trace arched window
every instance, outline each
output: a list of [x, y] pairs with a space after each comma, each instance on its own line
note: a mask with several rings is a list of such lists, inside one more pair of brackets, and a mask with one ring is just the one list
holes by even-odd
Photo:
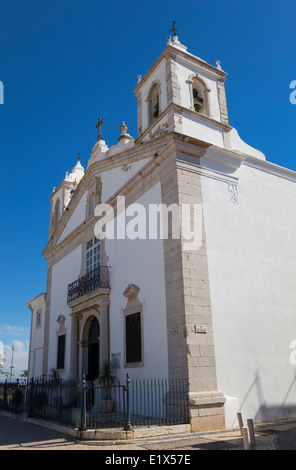
[[149, 119], [149, 124], [151, 124], [160, 114], [160, 84], [156, 81], [151, 87], [148, 99]]
[[206, 85], [204, 81], [197, 76], [194, 75], [189, 78], [190, 89], [191, 95], [191, 109], [201, 114], [205, 115], [210, 116], [209, 98], [207, 94], [211, 91]]

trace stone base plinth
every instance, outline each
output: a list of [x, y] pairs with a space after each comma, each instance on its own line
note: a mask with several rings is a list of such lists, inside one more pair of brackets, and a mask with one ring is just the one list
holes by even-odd
[[202, 432], [226, 429], [224, 411], [224, 404], [226, 400], [224, 396], [221, 392], [217, 391], [218, 392], [191, 392], [188, 394], [189, 404], [189, 412], [191, 428], [192, 432]]

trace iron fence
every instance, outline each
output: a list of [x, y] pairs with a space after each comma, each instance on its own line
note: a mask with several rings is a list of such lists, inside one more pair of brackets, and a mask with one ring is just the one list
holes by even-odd
[[[188, 381], [180, 379], [155, 379], [153, 380], [141, 379], [130, 380], [129, 386], [130, 418], [131, 426], [145, 426], [171, 424], [187, 424], [189, 419], [188, 400]], [[129, 381], [127, 378], [127, 384]]]
[[14, 382], [8, 382], [7, 379], [4, 383], [0, 383], [0, 409], [11, 411], [15, 413], [20, 412], [25, 410], [25, 405], [27, 390], [26, 384], [20, 384], [18, 379]]
[[73, 381], [64, 381], [58, 378], [46, 378], [43, 376], [37, 379], [33, 379], [28, 383], [25, 406], [27, 411], [30, 416], [46, 420], [50, 420], [62, 424], [69, 425], [74, 427], [76, 424], [77, 390], [77, 383]]
[[118, 383], [105, 387], [95, 383], [91, 387], [87, 387], [82, 383], [78, 389], [77, 410], [77, 427], [81, 429], [93, 429], [110, 427], [128, 429], [140, 426], [144, 426], [148, 427], [158, 425], [185, 424], [189, 422], [188, 393], [188, 381], [180, 379], [130, 379], [129, 374], [124, 384]]
[[77, 388], [77, 404], [76, 427], [82, 430], [88, 429], [111, 428], [124, 428], [126, 417], [126, 411], [125, 388], [118, 382], [109, 386], [102, 386], [94, 382], [90, 386], [86, 386], [84, 382]]
[[131, 379], [128, 374], [123, 384], [118, 381], [108, 386], [102, 386], [97, 380], [88, 385], [83, 380], [80, 384], [55, 378], [48, 379], [44, 377], [33, 379], [26, 385], [12, 384], [0, 385], [0, 408], [15, 412], [26, 411], [30, 416], [45, 420], [49, 420], [83, 430], [90, 429], [113, 428], [120, 428], [126, 430], [140, 426], [144, 427], [178, 424], [185, 424], [189, 422], [188, 392], [188, 381], [180, 379]]

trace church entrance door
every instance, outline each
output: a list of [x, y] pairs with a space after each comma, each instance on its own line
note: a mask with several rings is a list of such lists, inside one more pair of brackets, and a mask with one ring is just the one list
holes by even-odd
[[90, 380], [94, 380], [98, 377], [100, 369], [100, 326], [98, 321], [95, 317], [91, 324], [89, 332], [88, 343], [88, 374]]

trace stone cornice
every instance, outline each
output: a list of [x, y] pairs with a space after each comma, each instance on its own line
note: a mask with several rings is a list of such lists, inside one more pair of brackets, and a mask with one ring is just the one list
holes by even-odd
[[[213, 162], [221, 167], [225, 167], [228, 170], [236, 171], [240, 166], [248, 166], [260, 171], [288, 180], [295, 183], [296, 181], [296, 172], [292, 170], [282, 167], [271, 162], [254, 157], [242, 152], [228, 150], [211, 145], [203, 157], [201, 163], [201, 167], [205, 165], [207, 161]], [[211, 170], [212, 173], [215, 170]]]
[[33, 309], [45, 304], [46, 298], [46, 293], [41, 293], [26, 303], [27, 307], [32, 311], [33, 311]]
[[175, 110], [180, 113], [187, 114], [196, 119], [216, 127], [226, 132], [230, 132], [232, 129], [232, 127], [220, 121], [218, 121], [205, 115], [185, 107], [177, 104], [171, 103], [149, 127], [137, 138], [135, 142], [136, 144], [141, 143], [146, 136], [155, 129], [156, 129], [158, 124], [163, 120], [165, 116], [169, 114], [170, 111]]
[[[155, 140], [153, 145], [149, 150], [153, 149], [153, 153], [157, 148], [161, 149], [161, 153], [155, 153], [151, 155], [152, 159], [110, 197], [107, 201], [103, 201], [104, 203], [112, 206], [116, 206], [118, 196], [125, 196], [128, 194], [144, 180], [149, 177], [156, 168], [170, 155], [175, 151], [183, 152], [198, 157], [204, 155], [205, 151], [209, 144], [177, 133], [170, 133], [170, 134]], [[43, 252], [43, 256], [47, 259], [55, 255], [66, 247], [70, 243], [96, 223], [97, 217], [93, 216], [79, 225], [64, 239], [58, 243], [58, 241], [66, 225], [76, 206], [78, 201], [73, 201], [73, 205], [71, 209], [65, 216], [58, 230], [54, 233], [47, 246]], [[87, 182], [86, 178], [84, 182], [79, 188], [79, 192], [74, 196], [79, 200], [85, 189]], [[100, 168], [98, 163], [93, 166], [93, 173]], [[108, 169], [115, 168], [111, 164]], [[146, 148], [145, 143], [140, 148]], [[86, 173], [84, 178], [90, 177]], [[151, 145], [151, 141], [147, 143]], [[130, 152], [134, 151], [134, 147]]]
[[74, 182], [67, 181], [63, 180], [57, 188], [53, 191], [49, 197], [49, 199], [52, 199], [60, 190], [61, 189], [65, 188], [66, 189], [72, 189], [74, 185]]
[[237, 170], [241, 166], [242, 162], [246, 159], [246, 155], [234, 152], [226, 149], [211, 145], [203, 157], [203, 161], [210, 161], [214, 163], [227, 168], [233, 171]]
[[[164, 147], [166, 146], [167, 136], [162, 137], [164, 138], [155, 139], [155, 141], [146, 143], [133, 148], [121, 154], [117, 154], [113, 156], [104, 159], [91, 165], [87, 170], [83, 178], [79, 184], [68, 206], [68, 210], [64, 212], [42, 255], [47, 259], [55, 252], [64, 246], [64, 243], [69, 242], [73, 235], [73, 233], [77, 234], [85, 230], [94, 223], [95, 218], [93, 217], [82, 223], [57, 246], [58, 241], [61, 236], [75, 209], [82, 195], [87, 189], [90, 183], [90, 180], [99, 174], [121, 166], [126, 163], [130, 163], [152, 157]], [[135, 174], [123, 187], [129, 187], [135, 180], [136, 176]], [[140, 173], [145, 170], [141, 169], [138, 173]], [[123, 191], [122, 187], [119, 191]]]
[[195, 118], [199, 119], [208, 123], [216, 127], [220, 128], [224, 131], [228, 132], [231, 131], [232, 127], [227, 124], [220, 121], [218, 121], [210, 117], [190, 109], [191, 108], [186, 108], [182, 106], [178, 105], [175, 104], [174, 107], [178, 108], [180, 112], [188, 114]]
[[243, 164], [256, 169], [290, 181], [296, 183], [296, 172], [294, 171], [265, 160], [260, 160], [250, 156], [246, 155]]
[[170, 57], [179, 56], [184, 60], [188, 61], [193, 62], [200, 67], [213, 76], [217, 77], [221, 80], [225, 80], [227, 73], [209, 64], [203, 60], [196, 56], [186, 51], [177, 48], [171, 45], [168, 45], [149, 69], [146, 73], [142, 79], [133, 90], [136, 96], [141, 88], [141, 87], [153, 72], [163, 59]]
[[[227, 74], [227, 73], [220, 69], [207, 63], [207, 62], [200, 58], [188, 52], [187, 52], [179, 50], [178, 56], [180, 56], [181, 57], [183, 62], [189, 65], [193, 62], [203, 71], [209, 76], [213, 77], [220, 80], [225, 81]], [[171, 49], [175, 50], [177, 49], [171, 46], [167, 46]], [[176, 55], [178, 54], [173, 54]]]
[[71, 315], [79, 314], [85, 311], [89, 311], [90, 307], [95, 308], [101, 305], [108, 306], [109, 304], [109, 298], [110, 288], [105, 288], [99, 287], [97, 290], [71, 301], [66, 304], [71, 308]]
[[238, 184], [239, 178], [230, 174], [210, 168], [202, 166], [203, 165], [202, 161], [195, 164], [191, 161], [187, 161], [180, 158], [177, 162], [177, 168], [181, 170], [186, 170], [186, 172], [200, 175], [200, 176], [209, 178], [213, 179], [227, 183]]

